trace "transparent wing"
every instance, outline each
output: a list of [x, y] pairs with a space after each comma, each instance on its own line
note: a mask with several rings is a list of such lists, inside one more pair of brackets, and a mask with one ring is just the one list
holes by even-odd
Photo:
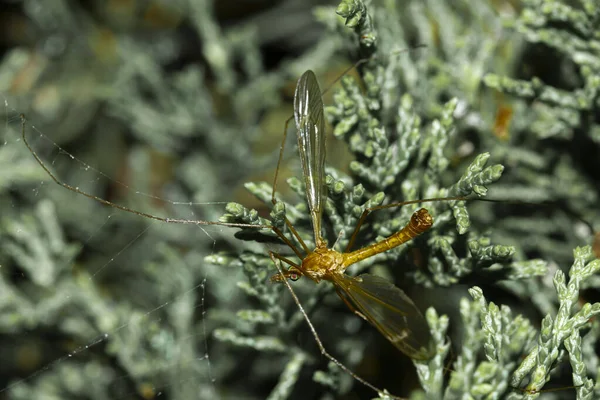
[[317, 244], [322, 243], [321, 230], [321, 220], [324, 203], [325, 188], [324, 190], [324, 166], [326, 154], [323, 109], [323, 104], [320, 89], [315, 74], [309, 69], [299, 78], [296, 88], [294, 99], [294, 115], [297, 128], [298, 146], [305, 183], [308, 204], [311, 215], [315, 237]]
[[408, 296], [401, 290], [385, 279], [373, 275], [365, 274], [355, 277], [335, 273], [334, 281], [339, 289], [338, 293], [343, 296], [384, 336], [401, 351], [413, 359], [426, 360], [432, 357], [434, 353], [433, 343], [427, 322], [419, 310]]

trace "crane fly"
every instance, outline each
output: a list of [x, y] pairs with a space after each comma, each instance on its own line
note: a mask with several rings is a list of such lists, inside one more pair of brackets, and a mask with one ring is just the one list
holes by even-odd
[[[463, 196], [440, 198], [422, 199], [384, 205], [365, 209], [358, 222], [343, 253], [330, 248], [322, 235], [321, 222], [326, 195], [325, 180], [325, 160], [326, 156], [324, 110], [321, 92], [314, 72], [308, 70], [299, 78], [294, 95], [294, 118], [297, 130], [298, 145], [313, 233], [316, 248], [310, 251], [296, 230], [286, 217], [285, 223], [302, 248], [303, 252], [275, 225], [166, 218], [143, 212], [106, 200], [62, 181], [49, 169], [30, 145], [25, 134], [25, 116], [21, 114], [22, 125], [21, 136], [26, 146], [38, 163], [54, 182], [69, 190], [111, 207], [150, 219], [170, 223], [197, 225], [213, 225], [237, 228], [270, 229], [301, 259], [301, 263], [296, 263], [277, 253], [270, 251], [269, 255], [279, 273], [271, 277], [271, 282], [284, 282], [308, 325], [322, 354], [356, 380], [378, 393], [384, 392], [359, 376], [327, 352], [317, 332], [288, 280], [294, 281], [304, 276], [317, 283], [324, 280], [332, 283], [343, 302], [356, 314], [370, 323], [389, 341], [402, 352], [414, 360], [426, 361], [435, 355], [435, 348], [427, 322], [412, 300], [401, 290], [388, 281], [375, 275], [365, 274], [353, 277], [344, 273], [349, 266], [407, 242], [426, 231], [433, 225], [433, 218], [425, 208], [416, 211], [403, 229], [385, 239], [361, 249], [350, 251], [364, 221], [369, 213], [375, 210], [431, 201], [468, 200]], [[281, 162], [289, 118], [286, 122], [272, 192], [272, 203], [278, 202], [275, 197], [278, 172]], [[281, 262], [290, 265], [286, 271], [282, 269]], [[398, 397], [386, 393], [389, 397], [403, 399]]]
[[326, 240], [322, 237], [321, 222], [325, 200], [325, 166], [326, 150], [322, 95], [315, 74], [309, 69], [298, 79], [294, 99], [294, 117], [297, 129], [298, 146], [306, 191], [306, 195], [316, 247], [313, 251], [308, 251], [300, 265], [272, 254], [291, 266], [288, 270], [272, 277], [272, 281], [296, 280], [303, 276], [309, 278], [317, 283], [324, 280], [331, 282], [342, 300], [348, 305], [350, 309], [377, 328], [379, 332], [401, 351], [413, 359], [424, 360], [433, 357], [434, 351], [428, 326], [424, 317], [409, 297], [402, 291], [384, 279], [373, 275], [364, 274], [354, 278], [343, 273], [350, 265], [403, 244], [429, 229], [433, 223], [433, 219], [426, 209], [421, 209], [414, 213], [410, 221], [402, 230], [379, 242], [355, 251], [350, 251], [356, 235], [353, 235], [344, 253], [328, 248]]

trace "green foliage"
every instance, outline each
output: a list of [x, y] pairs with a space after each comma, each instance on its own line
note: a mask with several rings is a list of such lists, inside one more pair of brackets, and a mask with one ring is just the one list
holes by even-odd
[[[585, 301], [600, 290], [599, 263], [588, 245], [599, 226], [600, 11], [594, 1], [527, 0], [519, 13], [509, 3], [347, 0], [293, 14], [284, 7], [225, 25], [209, 1], [152, 2], [136, 11], [117, 2], [97, 2], [89, 7], [70, 1], [22, 2], [35, 46], [11, 46], [0, 63], [0, 90], [5, 112], [0, 150], [0, 351], [4, 354], [0, 398], [337, 399], [351, 392], [361, 399], [377, 396], [321, 356], [299, 310], [284, 285], [271, 284], [275, 270], [269, 249], [299, 262], [270, 229], [162, 224], [102, 206], [50, 183], [19, 139], [19, 113], [27, 114], [26, 135], [59, 178], [81, 189], [152, 214], [175, 218], [274, 225], [295, 242], [284, 222], [287, 216], [309, 248], [315, 245], [292, 140], [287, 141], [282, 171], [293, 169], [292, 177], [279, 180], [276, 204], [271, 203], [271, 182], [245, 183], [245, 187], [257, 200], [235, 196], [233, 190], [249, 180], [263, 179], [274, 172], [283, 122], [290, 109], [283, 94], [306, 68], [321, 76], [342, 59], [366, 60], [332, 89], [332, 100], [325, 102], [335, 144], [328, 143], [329, 161], [346, 146], [353, 160], [327, 167], [327, 198], [323, 226], [329, 244], [344, 250], [364, 209], [419, 198], [465, 196], [527, 202], [445, 201], [386, 208], [368, 215], [355, 244], [356, 249], [398, 232], [419, 207], [427, 207], [436, 222], [429, 232], [394, 250], [364, 260], [350, 270], [381, 275], [403, 288], [424, 309], [437, 349], [431, 361], [408, 363], [379, 333], [348, 310], [328, 283], [292, 282], [327, 350], [374, 385], [412, 399], [598, 398], [599, 360], [594, 348], [600, 335], [599, 304]], [[277, 31], [295, 51], [274, 62], [263, 53], [271, 45], [274, 22], [291, 17], [303, 28]], [[276, 120], [268, 152], [260, 135]], [[540, 394], [546, 382], [575, 389]], [[318, 42], [301, 42], [315, 31]]]

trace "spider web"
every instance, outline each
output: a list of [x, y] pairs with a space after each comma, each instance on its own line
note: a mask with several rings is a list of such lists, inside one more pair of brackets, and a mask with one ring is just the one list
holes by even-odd
[[[4, 364], [15, 366], [0, 384], [0, 398], [35, 398], [41, 392], [61, 398], [153, 398], [165, 395], [169, 398], [218, 398], [219, 382], [231, 369], [231, 365], [216, 363], [210, 356], [219, 353], [221, 344], [211, 339], [212, 331], [232, 316], [208, 318], [207, 314], [218, 307], [232, 307], [243, 295], [236, 287], [240, 271], [209, 265], [204, 258], [223, 250], [232, 252], [237, 244], [230, 228], [161, 223], [107, 207], [54, 184], [34, 159], [20, 138], [21, 124], [19, 112], [2, 96], [3, 108], [3, 164], [2, 281], [2, 310], [3, 352], [12, 349]], [[139, 147], [122, 154], [131, 185], [81, 160], [94, 155], [93, 150], [84, 149], [82, 157], [73, 155], [52, 140], [50, 132], [27, 119], [25, 127], [29, 141], [53, 172], [74, 186], [144, 212], [177, 218], [215, 220], [225, 207], [225, 202], [189, 202], [192, 193], [174, 179], [166, 178], [160, 184], [152, 183], [149, 151]]]

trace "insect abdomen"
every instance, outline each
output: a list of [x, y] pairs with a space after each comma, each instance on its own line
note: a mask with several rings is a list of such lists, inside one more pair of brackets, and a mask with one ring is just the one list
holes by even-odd
[[431, 227], [433, 223], [433, 218], [426, 209], [422, 208], [415, 212], [412, 216], [408, 224], [402, 229], [389, 237], [374, 244], [350, 253], [344, 254], [344, 266], [347, 267], [357, 262], [376, 254], [387, 251], [404, 243], [423, 233]]

